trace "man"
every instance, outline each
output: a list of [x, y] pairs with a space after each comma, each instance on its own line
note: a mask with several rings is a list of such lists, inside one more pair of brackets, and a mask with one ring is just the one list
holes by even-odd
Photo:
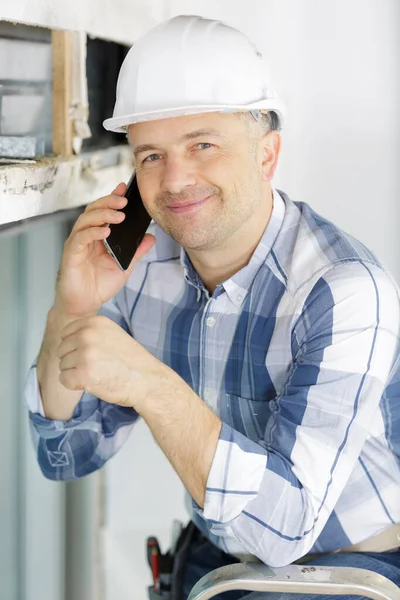
[[218, 22], [192, 17], [177, 17], [154, 28], [131, 49], [120, 71], [114, 115], [104, 123], [109, 130], [126, 132], [134, 154], [138, 184], [144, 204], [154, 220], [127, 272], [121, 272], [100, 241], [110, 233], [106, 224], [120, 222], [126, 187], [120, 183], [111, 195], [91, 203], [77, 221], [65, 245], [56, 290], [37, 364], [31, 370], [25, 388], [39, 463], [46, 477], [58, 480], [83, 476], [101, 467], [123, 444], [134, 421], [141, 416], [178, 474], [191, 498], [196, 529], [185, 572], [183, 599], [197, 579], [212, 569], [250, 556], [272, 566], [282, 566], [301, 559], [310, 564], [357, 566], [376, 571], [400, 585], [400, 553], [396, 525], [400, 520], [399, 293], [391, 276], [367, 248], [301, 203], [295, 203], [271, 185], [279, 155], [283, 108], [272, 88], [260, 54], [243, 34]]

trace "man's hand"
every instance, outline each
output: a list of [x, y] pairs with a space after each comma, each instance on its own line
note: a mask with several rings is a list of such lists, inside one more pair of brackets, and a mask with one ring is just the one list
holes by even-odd
[[121, 196], [126, 193], [126, 184], [120, 183], [111, 194], [99, 199], [87, 206], [74, 225], [70, 235], [65, 243], [57, 279], [54, 305], [56, 312], [66, 317], [71, 321], [95, 315], [101, 306], [115, 295], [126, 283], [136, 264], [152, 247], [155, 243], [155, 236], [146, 234], [136, 252], [128, 269], [123, 271], [118, 267], [115, 261], [108, 253], [103, 242], [110, 234], [110, 224], [117, 224], [122, 222], [125, 216], [122, 210], [126, 205], [127, 199]]
[[107, 402], [134, 408], [147, 398], [157, 394], [162, 385], [168, 368], [149, 353], [116, 323], [104, 316], [92, 316], [69, 323], [61, 332], [61, 343], [57, 350], [57, 355], [60, 359], [60, 382], [69, 390], [84, 390]]
[[203, 401], [174, 371], [154, 357], [113, 321], [103, 316], [94, 316], [75, 321], [64, 328], [61, 334], [62, 341], [56, 353], [60, 360], [60, 382], [67, 388], [73, 390], [86, 390], [104, 401], [134, 408], [144, 418], [157, 442], [180, 477], [187, 490], [200, 507], [204, 506], [207, 480], [217, 445], [222, 424], [220, 420], [206, 405]]

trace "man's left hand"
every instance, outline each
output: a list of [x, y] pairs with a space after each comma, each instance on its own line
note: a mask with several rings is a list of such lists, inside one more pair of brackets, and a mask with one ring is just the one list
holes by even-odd
[[144, 418], [154, 437], [183, 482], [190, 495], [200, 507], [204, 506], [207, 481], [219, 438], [222, 423], [197, 394], [171, 369], [153, 356], [113, 321], [103, 316], [94, 316], [75, 321], [64, 328], [61, 334], [62, 341], [56, 353], [60, 360], [60, 382], [69, 390], [85, 390], [107, 402], [133, 408]]
[[134, 408], [138, 406], [147, 398], [158, 391], [165, 382], [169, 369], [146, 350], [118, 325], [107, 317], [101, 316], [95, 316], [74, 321], [64, 328], [61, 334], [62, 341], [57, 350], [57, 355], [60, 359], [60, 382], [69, 390], [85, 390], [104, 401]]

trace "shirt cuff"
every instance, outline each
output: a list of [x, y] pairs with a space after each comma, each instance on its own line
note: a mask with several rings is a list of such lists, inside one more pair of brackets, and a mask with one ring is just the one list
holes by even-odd
[[266, 450], [228, 425], [223, 423], [216, 451], [207, 481], [204, 509], [202, 510], [194, 503], [194, 508], [205, 520], [219, 524], [228, 523], [240, 515], [248, 503], [252, 501], [258, 494], [265, 472], [268, 458]]
[[[30, 420], [39, 433], [45, 437], [53, 431], [57, 431], [65, 429], [72, 428], [90, 418], [96, 410], [98, 405], [98, 399], [88, 393], [82, 392], [82, 398], [75, 407], [72, 415], [70, 419], [65, 421], [49, 419], [45, 416], [37, 375], [36, 361], [32, 366], [28, 374], [24, 391], [24, 395], [25, 403], [30, 413]], [[86, 402], [81, 402], [84, 395]]]
[[35, 361], [30, 370], [26, 381], [24, 393], [26, 405], [30, 412], [34, 414], [38, 414], [45, 418], [45, 414], [40, 392], [37, 376], [36, 361]]

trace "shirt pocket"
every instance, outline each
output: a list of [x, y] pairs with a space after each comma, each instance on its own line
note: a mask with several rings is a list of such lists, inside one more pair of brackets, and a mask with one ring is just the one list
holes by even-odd
[[231, 394], [225, 394], [220, 405], [220, 416], [221, 420], [256, 443], [264, 445], [264, 436], [267, 424], [271, 414], [270, 401], [266, 400], [254, 400]]

